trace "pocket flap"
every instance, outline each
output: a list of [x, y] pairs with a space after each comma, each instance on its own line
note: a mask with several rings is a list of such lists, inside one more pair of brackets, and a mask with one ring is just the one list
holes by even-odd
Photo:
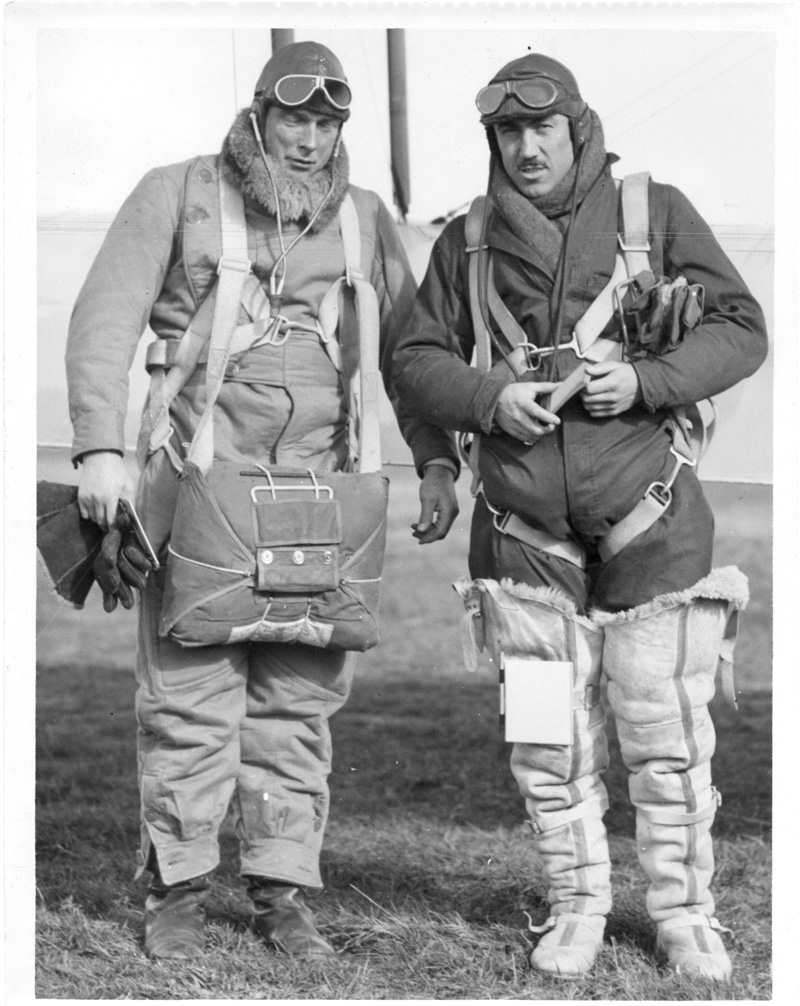
[[340, 544], [342, 540], [341, 519], [339, 503], [335, 498], [314, 500], [269, 501], [253, 503], [254, 534], [256, 547], [268, 547]]

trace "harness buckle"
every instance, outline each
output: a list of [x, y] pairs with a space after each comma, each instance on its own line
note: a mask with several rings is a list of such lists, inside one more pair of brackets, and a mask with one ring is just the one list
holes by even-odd
[[623, 252], [648, 252], [652, 249], [650, 243], [646, 235], [632, 235], [631, 240], [626, 242], [624, 235], [621, 233], [617, 233], [619, 246]]
[[223, 269], [228, 269], [249, 274], [252, 267], [252, 262], [248, 259], [241, 259], [224, 256], [220, 260], [217, 267], [217, 275], [221, 276]]
[[650, 497], [654, 498], [657, 502], [665, 508], [671, 504], [672, 496], [670, 485], [657, 481], [650, 484], [644, 494], [644, 499]]

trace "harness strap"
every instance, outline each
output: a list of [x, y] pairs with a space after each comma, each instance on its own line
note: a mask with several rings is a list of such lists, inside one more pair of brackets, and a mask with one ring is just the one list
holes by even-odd
[[240, 192], [232, 187], [220, 172], [219, 178], [222, 254], [217, 270], [218, 277], [216, 298], [206, 374], [206, 405], [189, 448], [188, 457], [204, 474], [212, 466], [214, 454], [213, 408], [223, 383], [230, 351], [230, 343], [238, 319], [245, 281], [252, 268], [248, 255], [244, 201]]
[[479, 297], [479, 249], [486, 198], [481, 196], [472, 201], [465, 223], [466, 251], [468, 255], [468, 279], [470, 308], [475, 336], [475, 362], [478, 369], [487, 371], [491, 369], [491, 336], [485, 324]]
[[143, 468], [148, 456], [163, 447], [167, 452], [174, 467], [180, 472], [183, 468], [183, 463], [169, 441], [173, 432], [169, 418], [169, 407], [196, 368], [202, 351], [211, 334], [216, 298], [215, 288], [204, 301], [174, 351], [172, 364], [166, 376], [159, 367], [152, 370], [149, 397], [143, 417], [137, 447], [137, 459], [139, 467]]
[[510, 512], [495, 517], [494, 526], [500, 532], [515, 538], [526, 544], [570, 562], [582, 569], [586, 563], [586, 555], [584, 549], [572, 541], [559, 539], [549, 533], [533, 527], [518, 516]]
[[611, 528], [610, 532], [598, 543], [598, 552], [602, 561], [606, 562], [620, 551], [636, 537], [644, 532], [662, 516], [672, 502], [672, 486], [682, 466], [687, 465], [694, 468], [696, 461], [678, 452], [673, 444], [669, 449], [676, 461], [669, 478], [664, 482], [652, 482], [643, 497], [628, 515]]
[[[244, 205], [240, 194], [220, 178], [220, 209], [223, 252], [218, 269], [219, 280], [206, 297], [181, 339], [157, 339], [147, 347], [146, 367], [151, 376], [150, 390], [137, 444], [137, 461], [142, 468], [150, 454], [163, 447], [179, 473], [184, 464], [170, 442], [173, 431], [169, 419], [169, 407], [198, 365], [208, 361], [206, 408], [194, 436], [190, 457], [205, 471], [213, 459], [212, 407], [220, 391], [229, 357], [267, 343], [278, 344], [288, 338], [292, 329], [315, 331], [342, 377], [348, 398], [350, 420], [348, 434], [351, 461], [361, 471], [380, 471], [379, 399], [380, 395], [379, 350], [380, 312], [375, 290], [361, 273], [361, 231], [353, 196], [346, 194], [339, 213], [345, 261], [345, 276], [335, 281], [324, 296], [315, 326], [296, 323], [281, 316], [278, 325], [270, 324], [270, 304], [261, 284], [249, 269]], [[339, 298], [346, 284], [353, 288], [356, 303], [357, 337], [351, 341], [348, 367], [336, 334], [340, 324]], [[246, 325], [236, 325], [242, 307], [252, 320]]]
[[[623, 222], [623, 233], [618, 236], [619, 244], [623, 252], [629, 278], [650, 269], [649, 254], [650, 249], [649, 234], [648, 186], [650, 175], [648, 171], [627, 175], [621, 182], [621, 193]], [[620, 183], [614, 181], [619, 189]]]

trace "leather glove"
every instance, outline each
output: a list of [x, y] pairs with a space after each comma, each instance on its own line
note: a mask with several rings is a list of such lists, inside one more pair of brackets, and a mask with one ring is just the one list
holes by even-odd
[[119, 601], [126, 610], [132, 609], [134, 602], [133, 588], [142, 590], [146, 583], [146, 576], [155, 566], [138, 545], [130, 516], [125, 511], [118, 511], [116, 527], [104, 535], [99, 554], [93, 565], [94, 574], [103, 593], [103, 609], [110, 614], [115, 610]]
[[631, 340], [630, 349], [634, 355], [650, 354], [661, 355], [680, 344], [686, 332], [697, 326], [702, 318], [704, 291], [700, 284], [689, 285], [683, 275], [671, 282], [665, 276], [657, 280], [651, 272], [645, 271], [636, 276], [629, 295], [629, 301], [624, 305], [625, 320], [635, 333]]

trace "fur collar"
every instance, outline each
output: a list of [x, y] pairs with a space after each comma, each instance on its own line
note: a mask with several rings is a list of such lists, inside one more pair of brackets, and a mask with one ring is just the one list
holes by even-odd
[[[325, 168], [306, 179], [291, 175], [271, 156], [267, 155], [278, 192], [281, 219], [283, 223], [306, 223], [325, 196], [333, 179], [333, 190], [322, 211], [311, 229], [312, 234], [323, 230], [337, 215], [348, 189], [349, 181], [349, 159], [343, 142], [336, 156]], [[277, 209], [273, 187], [254, 136], [249, 118], [249, 109], [243, 109], [238, 114], [223, 144], [221, 158], [224, 177], [264, 212], [275, 217]]]
[[[573, 164], [567, 173], [549, 193], [532, 200], [523, 195], [511, 181], [499, 158], [493, 159], [490, 193], [495, 206], [514, 234], [529, 247], [536, 249], [550, 267], [552, 272], [556, 271], [561, 253], [562, 237], [571, 207], [572, 193], [577, 171], [577, 161]], [[606, 167], [607, 159], [601, 122], [595, 113], [591, 112], [593, 127], [582, 161], [578, 190], [579, 205]], [[564, 217], [560, 226], [552, 221], [558, 217]]]

